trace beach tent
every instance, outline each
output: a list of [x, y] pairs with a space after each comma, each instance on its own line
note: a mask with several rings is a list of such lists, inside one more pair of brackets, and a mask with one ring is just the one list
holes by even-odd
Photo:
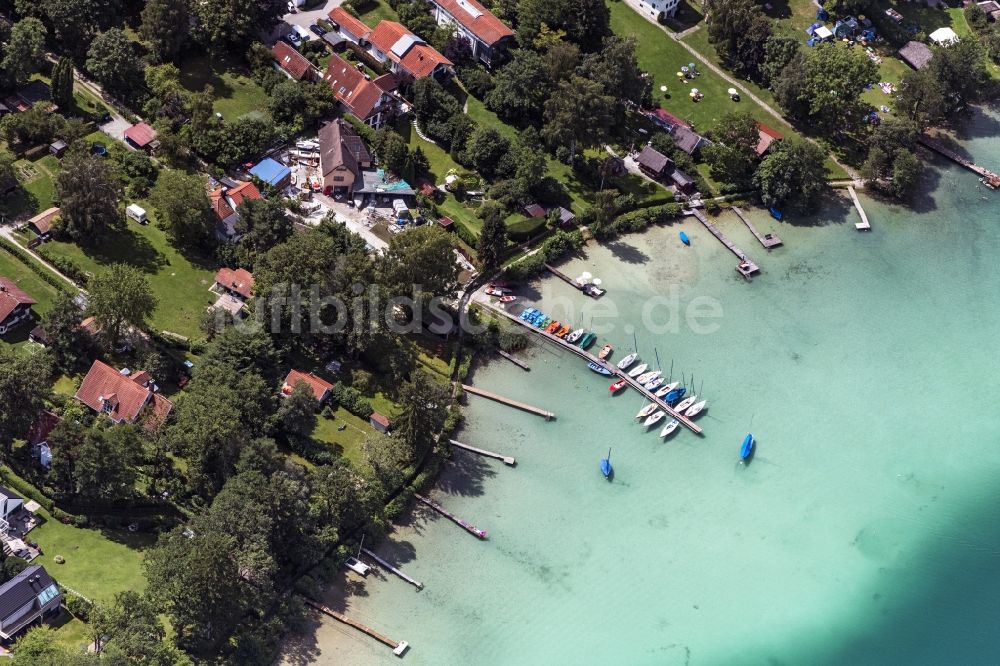
[[942, 27], [932, 32], [929, 37], [932, 42], [940, 46], [949, 46], [958, 42], [960, 37], [949, 27]]

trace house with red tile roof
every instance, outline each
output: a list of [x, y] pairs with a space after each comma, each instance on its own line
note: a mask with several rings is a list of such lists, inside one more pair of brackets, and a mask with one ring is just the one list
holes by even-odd
[[371, 127], [377, 129], [395, 117], [399, 108], [398, 98], [379, 85], [379, 81], [390, 81], [384, 76], [374, 81], [369, 80], [353, 65], [336, 54], [331, 54], [323, 79], [330, 86], [337, 101], [344, 110]]
[[0, 336], [4, 335], [23, 323], [32, 319], [33, 313], [31, 307], [38, 302], [21, 289], [11, 280], [0, 276]]
[[164, 422], [172, 408], [172, 403], [155, 392], [155, 384], [148, 372], [139, 372], [129, 376], [96, 359], [76, 392], [75, 398], [99, 414], [104, 414], [115, 423], [142, 423], [144, 427], [154, 428]]
[[294, 369], [289, 371], [285, 379], [281, 389], [282, 396], [286, 396], [291, 395], [296, 385], [301, 382], [306, 384], [312, 391], [317, 401], [322, 404], [331, 396], [333, 385], [312, 373], [308, 373]]
[[39, 236], [51, 233], [54, 221], [60, 216], [62, 210], [58, 207], [51, 207], [28, 220], [27, 226]]
[[377, 412], [373, 412], [370, 416], [370, 425], [376, 430], [383, 433], [387, 433], [391, 427], [391, 421], [385, 416]]
[[157, 133], [151, 126], [144, 122], [139, 122], [125, 130], [124, 135], [127, 144], [136, 149], [151, 152], [158, 146]]
[[213, 290], [219, 293], [229, 293], [241, 299], [246, 300], [252, 297], [253, 291], [254, 279], [252, 273], [242, 268], [234, 269], [223, 267], [216, 274]]
[[363, 22], [349, 13], [342, 7], [337, 7], [328, 13], [329, 20], [336, 26], [337, 33], [346, 40], [358, 45], [364, 46], [368, 36], [370, 35], [371, 29]]
[[476, 0], [429, 0], [434, 8], [434, 15], [439, 25], [452, 25], [459, 34], [469, 41], [474, 57], [488, 66], [492, 65], [496, 56], [507, 46], [514, 36], [514, 32], [481, 4]]
[[318, 72], [311, 62], [297, 50], [283, 40], [278, 40], [271, 50], [277, 65], [281, 71], [294, 80], [313, 80], [317, 77]]
[[428, 76], [443, 77], [451, 75], [453, 63], [424, 41], [398, 22], [383, 20], [377, 25], [368, 38], [369, 44], [368, 51], [370, 55], [380, 62], [387, 65], [394, 74], [414, 79], [420, 79]]
[[759, 140], [755, 149], [758, 157], [762, 157], [771, 147], [775, 142], [783, 140], [784, 136], [776, 130], [760, 122], [756, 122], [759, 136]]
[[253, 183], [244, 181], [228, 181], [233, 184], [222, 184], [214, 190], [209, 193], [210, 206], [216, 218], [216, 234], [219, 239], [232, 241], [239, 240], [235, 225], [239, 218], [237, 208], [247, 200], [260, 199], [262, 195]]

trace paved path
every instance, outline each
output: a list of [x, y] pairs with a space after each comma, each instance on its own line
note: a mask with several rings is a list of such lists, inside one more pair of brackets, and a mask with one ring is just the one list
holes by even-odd
[[[687, 43], [683, 41], [682, 37], [694, 31], [690, 29], [678, 34], [673, 32], [657, 22], [650, 20], [654, 24], [673, 40], [679, 44], [706, 67], [760, 106], [765, 111], [783, 122], [789, 122], [778, 111], [752, 92], [741, 82], [735, 79]], [[860, 182], [860, 178], [855, 170], [841, 163], [831, 153], [831, 159], [839, 166], [846, 171], [853, 180]], [[811, 138], [803, 136], [804, 139], [815, 144], [818, 143]], [[648, 20], [651, 17], [639, 14]]]
[[[342, 4], [344, 0], [327, 0], [326, 2], [306, 11], [299, 10], [294, 13], [286, 13], [276, 27], [267, 37], [269, 43], [290, 32], [292, 26], [300, 26], [308, 30], [311, 25], [315, 24], [318, 19], [327, 18], [328, 13]], [[314, 33], [311, 39], [320, 39]]]
[[377, 250], [382, 251], [388, 247], [388, 243], [373, 233], [366, 224], [367, 214], [355, 207], [336, 201], [332, 198], [315, 191], [313, 197], [333, 212], [338, 214], [347, 221], [346, 225], [349, 230], [360, 236], [369, 244]]

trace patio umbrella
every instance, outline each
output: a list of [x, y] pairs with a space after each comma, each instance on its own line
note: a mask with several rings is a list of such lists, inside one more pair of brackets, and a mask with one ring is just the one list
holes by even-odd
[[727, 92], [728, 92], [729, 95], [735, 95], [737, 94], [737, 90], [734, 88], [729, 88]]
[[661, 92], [666, 93], [668, 89], [666, 85], [661, 85], [660, 88]]
[[594, 286], [599, 286], [602, 284], [602, 280], [599, 278], [595, 278], [591, 281]]
[[693, 91], [692, 90], [689, 94], [689, 95], [691, 98], [695, 98], [697, 97], [697, 93]]
[[683, 78], [684, 76], [683, 72], [680, 72], [680, 71], [676, 73], [676, 76], [680, 78]]
[[583, 280], [589, 281], [592, 277], [592, 273], [584, 271], [581, 276]]
[[700, 91], [696, 88], [692, 88], [691, 92], [695, 94], [698, 94], [699, 92]]

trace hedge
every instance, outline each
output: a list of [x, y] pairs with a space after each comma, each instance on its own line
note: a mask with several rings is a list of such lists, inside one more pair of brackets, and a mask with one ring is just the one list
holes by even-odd
[[557, 231], [544, 241], [537, 252], [508, 267], [505, 271], [506, 275], [513, 280], [523, 281], [538, 275], [544, 268], [545, 263], [553, 262], [578, 249], [583, 243], [582, 233], [579, 229], [572, 232]]
[[363, 419], [368, 419], [374, 411], [370, 401], [366, 398], [357, 390], [338, 381], [333, 387], [331, 394], [331, 399], [351, 413]]
[[75, 282], [80, 285], [86, 286], [90, 277], [75, 261], [66, 257], [52, 255], [46, 252], [44, 248], [39, 248], [38, 252], [45, 260], [56, 268], [61, 273]]
[[46, 282], [61, 291], [68, 291], [68, 287], [67, 283], [40, 264], [27, 254], [18, 246], [5, 238], [0, 237], [0, 248], [2, 248], [24, 264]]
[[39, 490], [16, 474], [12, 469], [5, 465], [0, 465], [0, 475], [5, 485], [24, 496], [34, 500], [52, 514], [55, 510], [55, 506], [53, 500], [45, 495]]

